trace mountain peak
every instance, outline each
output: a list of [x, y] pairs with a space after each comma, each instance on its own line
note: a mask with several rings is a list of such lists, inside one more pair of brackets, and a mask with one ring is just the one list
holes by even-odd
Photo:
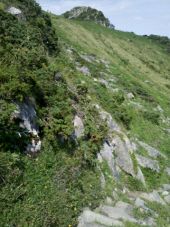
[[84, 6], [79, 6], [74, 8], [69, 11], [66, 12], [62, 15], [66, 18], [71, 19], [78, 19], [88, 21], [92, 21], [105, 27], [111, 28], [114, 29], [114, 25], [111, 24], [109, 20], [109, 19], [104, 16], [103, 12], [93, 8]]

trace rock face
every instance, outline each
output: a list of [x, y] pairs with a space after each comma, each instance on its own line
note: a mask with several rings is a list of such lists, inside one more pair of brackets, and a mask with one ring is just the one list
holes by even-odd
[[28, 133], [31, 139], [30, 143], [28, 144], [26, 148], [26, 152], [29, 153], [34, 154], [40, 151], [41, 147], [41, 141], [39, 137], [39, 131], [37, 123], [37, 117], [34, 105], [32, 103], [28, 98], [25, 102], [17, 104], [17, 109], [14, 113], [13, 115], [13, 119], [18, 119], [20, 122], [20, 127], [27, 130]]
[[76, 19], [88, 21], [92, 21], [105, 27], [112, 29], [116, 28], [110, 22], [104, 15], [102, 12], [97, 10], [90, 7], [76, 7], [71, 10], [64, 13], [63, 15], [65, 18], [72, 19]]

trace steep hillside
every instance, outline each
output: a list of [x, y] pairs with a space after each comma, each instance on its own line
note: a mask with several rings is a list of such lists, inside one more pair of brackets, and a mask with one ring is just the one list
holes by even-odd
[[96, 24], [96, 21], [86, 21], [86, 18], [66, 19], [62, 16], [48, 15], [32, 0], [28, 1], [18, 0], [1, 1], [0, 8], [0, 57], [0, 80], [1, 84], [0, 103], [0, 201], [1, 205], [0, 226], [27, 226], [86, 227], [123, 226], [127, 227], [140, 226], [150, 226], [167, 227], [170, 223], [169, 211], [170, 195], [170, 93], [170, 56], [164, 45], [150, 38], [138, 36], [132, 33], [121, 32]]

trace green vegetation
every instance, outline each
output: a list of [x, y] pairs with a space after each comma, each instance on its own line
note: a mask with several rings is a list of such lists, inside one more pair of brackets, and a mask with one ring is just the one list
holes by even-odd
[[[0, 128], [0, 215], [0, 226], [57, 226], [70, 227], [77, 226], [77, 218], [85, 207], [96, 208], [106, 196], [111, 195], [114, 187], [121, 188], [125, 186], [130, 190], [143, 191], [154, 189], [164, 183], [168, 183], [169, 179], [164, 171], [169, 161], [169, 153], [170, 141], [166, 131], [170, 127], [167, 119], [170, 114], [169, 102], [170, 92], [170, 56], [165, 50], [169, 42], [164, 38], [157, 39], [153, 37], [156, 41], [151, 42], [150, 38], [142, 37], [132, 34], [108, 29], [89, 21], [69, 20], [43, 12], [37, 3], [32, 0], [27, 1], [21, 0], [1, 0], [0, 5]], [[101, 120], [94, 104], [98, 104], [106, 111], [121, 125], [123, 131], [128, 132], [129, 137], [135, 137], [161, 150], [168, 157], [166, 161], [158, 157], [162, 173], [156, 174], [147, 169], [142, 169], [146, 179], [146, 189], [142, 183], [126, 173], [122, 173], [119, 184], [114, 180], [108, 167], [104, 161], [100, 167], [104, 174], [106, 182], [106, 190], [101, 190], [100, 173], [96, 157], [107, 136], [108, 130], [106, 123]], [[25, 155], [25, 149], [30, 139], [29, 132], [19, 126], [19, 122], [11, 117], [16, 109], [16, 104], [24, 103], [28, 98], [35, 105], [40, 133], [39, 134], [42, 144], [41, 153], [31, 156]], [[83, 137], [78, 139], [73, 138], [73, 121], [75, 114], [80, 114], [85, 128]], [[166, 226], [168, 214], [167, 210], [162, 207], [160, 212], [157, 207], [152, 207], [163, 217], [157, 220], [158, 226]], [[10, 5], [22, 10], [23, 19], [19, 19], [5, 11]], [[87, 76], [75, 69], [77, 65], [88, 67], [92, 76]], [[96, 60], [87, 61], [80, 56], [81, 53], [91, 56]], [[135, 172], [137, 172], [137, 161], [134, 154], [131, 155]], [[131, 99], [126, 98], [128, 93], [132, 93], [135, 97]], [[61, 78], [55, 79], [56, 72], [61, 74]], [[146, 151], [140, 148], [139, 153], [146, 155]], [[159, 104], [162, 108], [163, 112], [156, 109]], [[101, 82], [100, 79], [107, 81], [108, 85]], [[125, 195], [121, 195], [124, 200], [128, 199]], [[134, 226], [130, 222], [125, 226]]]

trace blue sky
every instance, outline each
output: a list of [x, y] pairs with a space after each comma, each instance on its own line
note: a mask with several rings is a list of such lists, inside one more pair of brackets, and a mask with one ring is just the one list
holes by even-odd
[[138, 34], [153, 34], [169, 36], [170, 38], [170, 0], [36, 0], [41, 5], [43, 9], [54, 13], [58, 15], [76, 6], [90, 6], [94, 8], [98, 9], [104, 12], [104, 13], [116, 27], [116, 29], [127, 31], [132, 31]]

